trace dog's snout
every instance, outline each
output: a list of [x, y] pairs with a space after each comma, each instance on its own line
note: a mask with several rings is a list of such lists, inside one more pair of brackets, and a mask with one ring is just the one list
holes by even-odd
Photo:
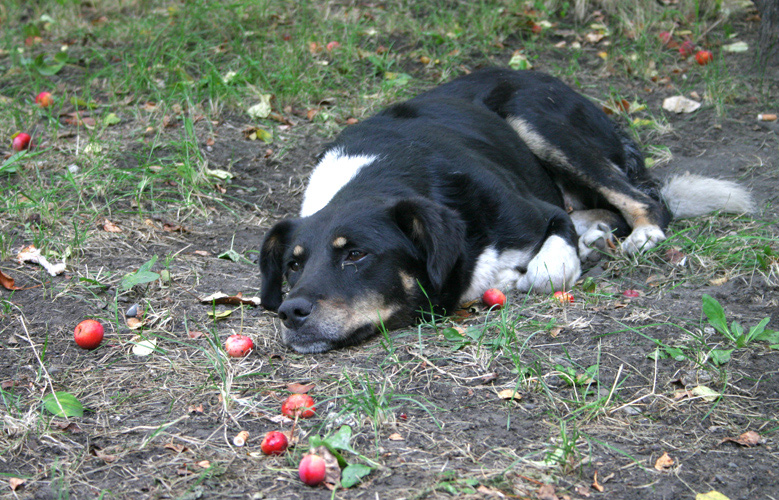
[[278, 316], [286, 327], [290, 329], [297, 329], [301, 327], [313, 310], [314, 304], [307, 299], [298, 297], [283, 302], [278, 310]]

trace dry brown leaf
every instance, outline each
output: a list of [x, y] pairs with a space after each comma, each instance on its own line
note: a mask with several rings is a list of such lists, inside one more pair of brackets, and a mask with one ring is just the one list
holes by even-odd
[[92, 451], [95, 456], [100, 459], [107, 463], [115, 462], [119, 458], [115, 455], [109, 454], [105, 452], [98, 448], [94, 448]]
[[189, 338], [193, 339], [197, 339], [203, 336], [205, 334], [201, 331], [193, 330], [190, 330], [188, 333]]
[[393, 433], [387, 438], [391, 441], [404, 441], [404, 438], [398, 433]]
[[182, 453], [188, 451], [187, 447], [181, 444], [169, 443], [168, 443], [164, 445], [164, 448], [167, 449], [174, 451], [176, 453]]
[[[603, 492], [604, 491], [604, 487], [598, 483], [598, 473], [596, 470], [593, 476], [593, 480], [592, 487], [599, 492]], [[587, 491], [588, 494], [582, 496], [589, 496], [589, 491]], [[577, 491], [578, 493], [578, 489], [577, 487]]]
[[305, 394], [315, 387], [315, 384], [302, 384], [293, 382], [293, 383], [288, 384], [287, 388], [291, 393], [296, 394]]
[[313, 449], [312, 453], [321, 456], [325, 461], [326, 473], [324, 482], [333, 485], [339, 484], [341, 477], [341, 470], [338, 464], [336, 457], [330, 453], [328, 449], [324, 446], [320, 446]]
[[15, 280], [6, 274], [2, 271], [0, 271], [0, 283], [5, 289], [10, 290], [20, 290], [20, 287], [15, 286]]
[[680, 249], [676, 247], [670, 247], [665, 253], [665, 260], [671, 264], [676, 265], [683, 264], [686, 258], [686, 254], [680, 251]]
[[522, 399], [522, 395], [518, 393], [515, 389], [506, 389], [498, 392], [498, 397], [505, 400], [513, 400], [518, 401]]
[[206, 256], [204, 257], [210, 256], [210, 253], [207, 251], [201, 250], [197, 250], [193, 252], [193, 253], [200, 256]]
[[163, 223], [163, 230], [167, 232], [179, 232], [184, 233], [189, 231], [184, 227], [184, 226], [171, 224], [167, 223]]
[[199, 406], [190, 406], [189, 409], [189, 413], [204, 413], [204, 408], [202, 404], [197, 405]]
[[563, 330], [563, 328], [561, 327], [555, 327], [550, 330], [549, 334], [552, 338], [556, 338]]
[[203, 460], [196, 463], [198, 464], [195, 464], [201, 468], [206, 469], [210, 467], [210, 461], [206, 460]]
[[721, 444], [725, 442], [733, 442], [739, 444], [743, 446], [750, 447], [755, 446], [761, 443], [762, 439], [758, 433], [754, 431], [748, 431], [735, 438], [727, 437], [723, 439], [720, 443]]
[[119, 233], [122, 232], [122, 229], [112, 222], [107, 219], [105, 219], [103, 223], [103, 229], [107, 232], [115, 233]]
[[544, 484], [537, 490], [536, 495], [539, 500], [559, 500], [559, 497], [556, 495], [554, 486], [550, 484]]
[[23, 486], [26, 481], [25, 479], [16, 478], [12, 476], [9, 480], [9, 484], [12, 491], [16, 491], [23, 487]]
[[[577, 494], [588, 499], [591, 495], [591, 491], [587, 486], [583, 485], [577, 485], [574, 489]], [[601, 492], [603, 491], [603, 487], [597, 483], [597, 474], [596, 472], [594, 481], [592, 486], [598, 491]]]
[[126, 324], [131, 330], [135, 330], [140, 329], [143, 325], [144, 327], [144, 322], [135, 317], [130, 317], [126, 319]]
[[659, 471], [664, 472], [669, 471], [674, 464], [674, 460], [669, 456], [667, 452], [664, 452], [663, 455], [658, 458], [655, 464], [654, 468]]

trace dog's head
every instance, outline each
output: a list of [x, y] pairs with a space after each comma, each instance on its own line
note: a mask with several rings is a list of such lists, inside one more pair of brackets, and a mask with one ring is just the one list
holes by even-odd
[[[321, 352], [358, 343], [376, 332], [380, 324], [389, 329], [410, 324], [427, 302], [439, 296], [464, 252], [465, 225], [454, 210], [421, 198], [409, 198], [388, 203], [366, 200], [328, 205], [311, 216], [279, 222], [267, 234], [262, 245], [260, 265], [262, 276], [261, 302], [264, 307], [277, 312], [283, 324], [282, 339], [287, 346], [304, 353]], [[285, 280], [290, 290], [284, 298], [282, 290]]]

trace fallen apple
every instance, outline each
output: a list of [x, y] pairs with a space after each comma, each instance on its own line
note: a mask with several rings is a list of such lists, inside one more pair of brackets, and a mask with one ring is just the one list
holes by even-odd
[[711, 51], [705, 50], [700, 50], [696, 53], [695, 58], [696, 62], [700, 65], [706, 65], [712, 61], [713, 55]]
[[81, 348], [89, 350], [97, 348], [102, 341], [104, 334], [104, 329], [100, 322], [92, 319], [87, 319], [79, 323], [74, 330], [74, 340]]
[[286, 451], [288, 444], [288, 439], [284, 433], [277, 431], [272, 431], [265, 434], [260, 446], [263, 453], [267, 455], [281, 455]]
[[40, 107], [45, 108], [49, 106], [53, 103], [53, 98], [50, 92], [46, 91], [41, 91], [35, 98], [35, 103], [39, 105]]
[[247, 355], [253, 348], [253, 341], [249, 337], [239, 334], [235, 334], [228, 337], [225, 343], [225, 350], [230, 357], [242, 357]]
[[17, 134], [13, 137], [12, 144], [12, 149], [15, 151], [20, 151], [24, 150], [29, 149], [31, 142], [31, 135], [22, 132]]
[[554, 298], [560, 302], [561, 304], [572, 303], [574, 302], [574, 298], [572, 294], [568, 292], [562, 291], [555, 291], [554, 294]]
[[628, 289], [624, 291], [623, 292], [623, 296], [627, 298], [636, 298], [640, 296], [640, 292], [637, 290], [632, 289]]
[[658, 36], [661, 41], [666, 45], [670, 44], [673, 38], [671, 33], [667, 31], [662, 31]]
[[320, 484], [324, 481], [326, 474], [326, 464], [323, 458], [314, 454], [308, 454], [303, 457], [299, 465], [299, 476], [302, 482], [310, 486], [316, 486]]
[[506, 297], [504, 293], [499, 290], [495, 288], [491, 288], [484, 292], [482, 299], [485, 305], [491, 308], [494, 307], [499, 308], [503, 307], [506, 303]]
[[679, 53], [682, 57], [686, 57], [692, 54], [694, 50], [695, 47], [692, 41], [686, 40], [679, 47]]
[[309, 418], [314, 416], [316, 409], [314, 400], [308, 394], [291, 394], [284, 402], [281, 408], [282, 414], [290, 418], [295, 418], [295, 416], [299, 416], [301, 418]]

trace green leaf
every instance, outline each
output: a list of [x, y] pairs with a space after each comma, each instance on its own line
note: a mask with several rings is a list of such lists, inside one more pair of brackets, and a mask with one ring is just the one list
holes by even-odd
[[357, 454], [357, 453], [351, 446], [349, 442], [352, 434], [352, 430], [348, 425], [343, 425], [336, 433], [324, 440], [325, 444], [328, 444], [336, 449], [345, 450]]
[[710, 325], [725, 336], [734, 341], [734, 339], [727, 327], [727, 323], [724, 310], [720, 304], [712, 297], [706, 294], [702, 295], [702, 309], [707, 318]]
[[748, 342], [757, 338], [764, 332], [767, 325], [771, 318], [770, 317], [766, 317], [758, 323], [758, 324], [751, 328], [747, 336], [746, 341]]
[[0, 165], [0, 173], [5, 174], [12, 174], [17, 172], [17, 165], [29, 152], [29, 150], [23, 150], [16, 153], [11, 156]]
[[83, 406], [74, 396], [66, 392], [60, 391], [52, 394], [45, 395], [43, 399], [44, 408], [48, 411], [56, 416], [63, 417], [79, 417], [83, 416], [84, 410]]
[[[41, 76], [52, 76], [58, 73], [65, 65], [67, 61], [67, 54], [60, 52], [52, 60], [44, 60], [43, 54], [39, 55], [33, 62], [32, 66]], [[53, 63], [49, 63], [48, 61], [53, 61]]]
[[136, 285], [148, 283], [152, 282], [160, 278], [160, 274], [150, 271], [151, 268], [156, 262], [159, 257], [155, 255], [148, 261], [141, 266], [136, 272], [128, 274], [123, 278], [120, 286], [121, 290], [127, 290]]
[[724, 350], [716, 349], [711, 351], [709, 357], [714, 364], [719, 366], [724, 364], [730, 361], [733, 349]]
[[361, 479], [366, 476], [372, 471], [371, 467], [361, 464], [351, 464], [342, 470], [341, 481], [341, 485], [345, 488], [349, 488], [361, 482]]
[[771, 344], [779, 344], [779, 331], [774, 331], [769, 329], [757, 334], [756, 334], [753, 340], [767, 342]]
[[114, 113], [110, 113], [103, 118], [103, 122], [106, 126], [110, 126], [115, 125], [121, 122], [121, 119]]
[[676, 361], [683, 361], [687, 359], [687, 357], [684, 353], [683, 349], [674, 347], [665, 347], [664, 349], [666, 353]]

